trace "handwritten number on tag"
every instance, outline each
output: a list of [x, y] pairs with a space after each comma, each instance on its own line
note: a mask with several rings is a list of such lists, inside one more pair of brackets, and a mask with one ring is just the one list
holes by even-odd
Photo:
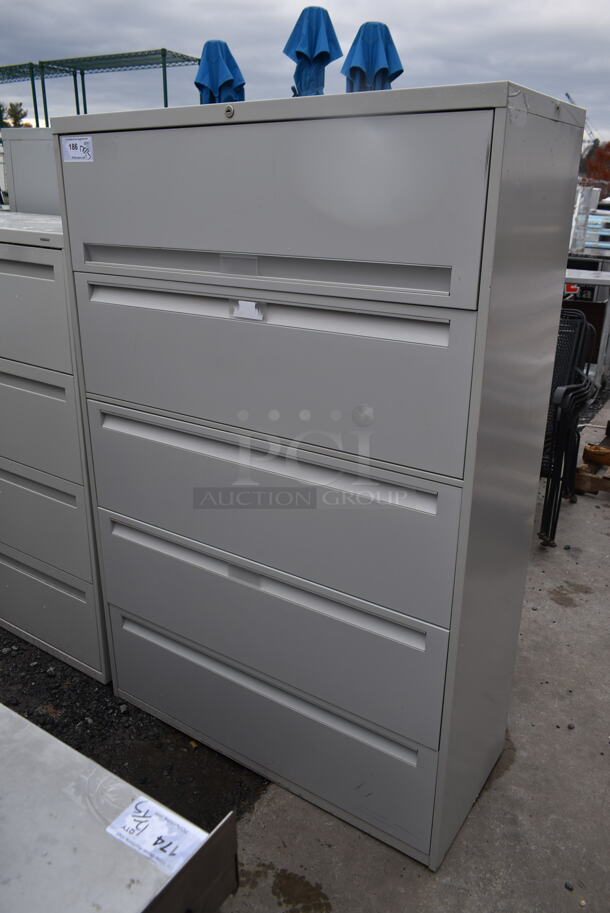
[[165, 853], [170, 856], [175, 856], [179, 847], [176, 843], [172, 841], [168, 841], [162, 835], [156, 838], [153, 844], [153, 847], [158, 847], [159, 851]]

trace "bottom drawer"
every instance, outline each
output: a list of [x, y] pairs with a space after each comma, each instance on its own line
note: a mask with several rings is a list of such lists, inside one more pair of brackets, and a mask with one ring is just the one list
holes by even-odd
[[349, 817], [366, 830], [367, 826], [423, 853], [428, 853], [436, 773], [437, 753], [421, 746], [405, 747], [341, 719], [302, 700], [226, 666], [150, 628], [110, 606], [118, 692], [144, 703], [151, 709], [225, 753], [307, 795], [313, 802], [317, 799]]
[[396, 614], [392, 621], [355, 610], [331, 598], [311, 594], [295, 581], [282, 583], [268, 576], [265, 568], [253, 564], [248, 571], [230, 555], [213, 555], [191, 540], [99, 510], [101, 542], [107, 601], [159, 629], [168, 629], [203, 652], [276, 685], [294, 691], [307, 702], [322, 703], [333, 713], [355, 717], [355, 722], [371, 728], [383, 728], [388, 738], [403, 737], [434, 749], [438, 747], [448, 632]]
[[107, 681], [105, 656], [102, 651], [98, 626], [98, 606], [93, 586], [5, 546], [0, 546], [0, 625], [50, 651], [62, 659], [99, 678]]

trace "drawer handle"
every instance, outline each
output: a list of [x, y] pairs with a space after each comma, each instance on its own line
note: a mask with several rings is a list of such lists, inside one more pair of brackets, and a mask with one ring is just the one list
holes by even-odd
[[102, 304], [162, 311], [169, 313], [183, 313], [204, 317], [231, 317], [232, 311], [230, 301], [225, 298], [184, 293], [170, 293], [151, 289], [147, 290], [121, 286], [99, 285], [89, 285], [89, 296], [91, 301], [97, 304]]
[[18, 275], [24, 277], [54, 281], [54, 267], [46, 264], [21, 261], [0, 259], [0, 273]]
[[157, 632], [123, 616], [121, 620], [123, 633], [141, 639], [186, 661], [199, 666], [249, 691], [253, 691], [273, 702], [286, 706], [297, 713], [369, 746], [384, 754], [392, 756], [413, 767], [417, 767], [418, 759], [418, 750], [397, 744], [377, 734], [347, 721], [268, 684], [217, 661], [197, 650]]
[[257, 317], [256, 324], [359, 337], [448, 348], [450, 339], [450, 320], [423, 318], [406, 315], [384, 316], [326, 308], [304, 307], [288, 304], [267, 303], [262, 299], [245, 300], [243, 297], [232, 299], [178, 292], [168, 292], [120, 286], [92, 285], [90, 289], [90, 300], [95, 303], [162, 311], [169, 314], [178, 313], [204, 317], [232, 319], [243, 317], [244, 305], [251, 305], [254, 312], [245, 316]]
[[86, 603], [86, 594], [82, 591], [20, 562], [13, 560], [4, 554], [0, 554], [0, 563], [10, 569], [38, 581], [43, 584], [61, 592], [71, 598], [76, 599], [82, 603]]
[[406, 315], [383, 316], [319, 308], [305, 308], [297, 306], [266, 303], [259, 305], [265, 324], [321, 332], [415, 344], [445, 347], [449, 347], [450, 321], [419, 318]]
[[4, 470], [0, 470], [0, 480], [20, 488], [61, 503], [72, 508], [76, 508], [76, 496], [52, 487]]
[[394, 289], [429, 295], [448, 297], [450, 293], [452, 266], [442, 265], [387, 263], [376, 261], [361, 261], [233, 253], [217, 251], [202, 251], [100, 244], [86, 244], [83, 248], [84, 261], [89, 265], [101, 264], [108, 266], [186, 272], [205, 277], [236, 277], [245, 279], [260, 286], [261, 282], [272, 280], [283, 282], [349, 287], [361, 289], [376, 288]]
[[392, 640], [422, 652], [426, 650], [426, 633], [407, 626], [402, 619], [396, 624], [367, 614], [250, 570], [136, 529], [111, 519], [111, 535], [135, 545], [164, 554], [170, 558], [182, 561], [210, 573], [229, 578], [242, 585], [253, 586], [272, 597], [301, 606], [306, 609], [362, 629], [373, 635]]
[[[324, 489], [337, 491], [345, 497], [345, 503], [363, 507], [372, 504], [385, 504], [401, 509], [407, 509], [436, 516], [438, 509], [438, 492], [394, 485], [383, 482], [373, 483], [356, 474], [326, 469], [307, 463], [275, 454], [263, 454], [248, 447], [240, 447], [236, 444], [213, 440], [197, 435], [101, 411], [101, 424], [104, 430], [146, 439], [163, 445], [185, 450], [212, 458], [229, 462], [261, 472], [279, 475]], [[330, 496], [323, 502], [326, 509], [335, 506], [337, 499]]]
[[0, 384], [17, 389], [66, 402], [66, 388], [59, 385], [52, 384], [45, 382], [3, 371], [0, 371]]

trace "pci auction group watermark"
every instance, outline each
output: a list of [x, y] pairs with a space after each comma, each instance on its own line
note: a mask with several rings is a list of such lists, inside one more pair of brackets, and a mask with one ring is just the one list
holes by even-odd
[[193, 489], [193, 509], [212, 510], [308, 510], [312, 509], [362, 507], [377, 504], [390, 504], [394, 506], [411, 506], [412, 492], [395, 488], [388, 491], [382, 482], [377, 485], [369, 480], [366, 484], [366, 488], [360, 491], [310, 486], [294, 487], [268, 487], [237, 484], [221, 487], [209, 487], [201, 486]]
[[235, 484], [230, 486], [218, 487], [196, 487], [193, 491], [193, 505], [195, 509], [314, 509], [318, 507], [318, 490], [312, 486], [284, 487], [267, 487], [252, 485]]
[[[360, 404], [351, 410], [347, 427], [337, 428], [344, 416], [340, 409], [330, 409], [327, 414], [330, 427], [322, 420], [322, 427], [317, 426], [313, 409], [299, 409], [298, 418], [304, 424], [300, 434], [294, 435], [283, 441], [276, 437], [264, 441], [249, 434], [243, 426], [251, 423], [255, 431], [258, 421], [246, 408], [239, 411], [237, 417], [242, 429], [234, 445], [234, 458], [229, 460], [235, 466], [235, 478], [223, 486], [201, 485], [193, 489], [193, 508], [204, 510], [309, 510], [327, 507], [358, 507], [388, 500], [387, 486], [376, 482], [363, 470], [362, 461], [370, 459], [373, 416], [373, 408], [366, 404]], [[356, 459], [354, 463], [335, 470], [330, 464], [321, 464], [318, 458], [314, 462], [308, 452], [313, 448]], [[266, 410], [266, 419], [280, 426], [282, 416], [279, 409]], [[285, 476], [274, 484], [264, 484], [263, 477], [268, 475]], [[307, 484], [313, 472], [321, 478], [314, 484]], [[394, 488], [392, 497], [399, 500], [402, 494]]]

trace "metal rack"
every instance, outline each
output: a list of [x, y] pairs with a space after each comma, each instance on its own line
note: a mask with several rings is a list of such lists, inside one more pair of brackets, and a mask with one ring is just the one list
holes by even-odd
[[580, 438], [578, 424], [579, 414], [596, 390], [588, 375], [588, 364], [595, 336], [593, 327], [588, 323], [584, 314], [579, 310], [563, 308], [561, 314], [554, 365], [550, 401], [547, 417], [541, 474], [547, 480], [540, 527], [538, 535], [543, 545], [555, 546], [555, 538], [562, 498], [575, 498], [575, 477]]

